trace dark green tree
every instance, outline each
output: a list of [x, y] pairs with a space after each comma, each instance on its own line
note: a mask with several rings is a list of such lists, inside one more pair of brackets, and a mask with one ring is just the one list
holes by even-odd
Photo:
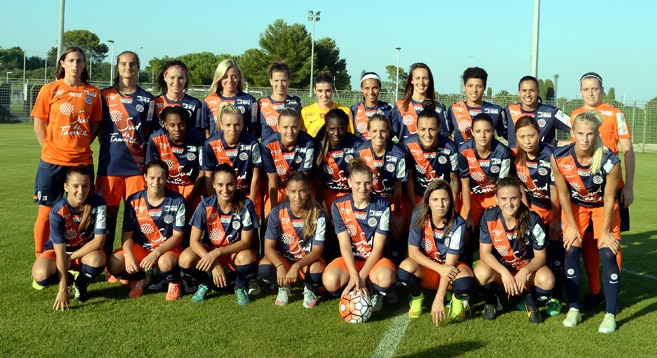
[[322, 38], [315, 42], [316, 68], [319, 71], [323, 71], [327, 70], [331, 72], [334, 77], [335, 85], [338, 90], [351, 90], [350, 77], [346, 68], [346, 61], [344, 58], [340, 58], [340, 51], [335, 41], [330, 38]]
[[[389, 65], [385, 67], [387, 79], [383, 81], [382, 87], [382, 91], [394, 93], [396, 88], [397, 68], [395, 65]], [[400, 67], [399, 70], [399, 86], [400, 91], [403, 91], [403, 88], [408, 77], [407, 73], [404, 69]]]

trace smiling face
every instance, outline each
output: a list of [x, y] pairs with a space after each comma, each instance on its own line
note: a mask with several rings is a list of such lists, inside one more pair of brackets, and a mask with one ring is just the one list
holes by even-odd
[[319, 82], [321, 83], [316, 83], [313, 90], [317, 98], [317, 102], [320, 107], [324, 109], [330, 108], [333, 104], [333, 100], [332, 100], [335, 90], [332, 84], [327, 82]]
[[464, 89], [467, 99], [467, 100], [470, 105], [481, 105], [483, 102], [483, 97], [485, 89], [485, 85], [483, 80], [479, 78], [469, 78], [464, 85]]
[[90, 192], [91, 188], [91, 181], [89, 176], [76, 173], [73, 173], [68, 176], [66, 183], [64, 185], [64, 189], [67, 194], [67, 200], [72, 207], [77, 210], [82, 208]]
[[371, 139], [372, 145], [376, 148], [384, 148], [387, 144], [387, 140], [390, 134], [390, 129], [387, 122], [383, 120], [370, 120], [368, 127], [368, 133]]
[[223, 76], [220, 81], [222, 88], [222, 95], [228, 97], [232, 97], [238, 93], [238, 86], [240, 79], [240, 74], [238, 70], [234, 67], [230, 67]]
[[437, 119], [433, 117], [419, 117], [417, 123], [417, 133], [423, 148], [426, 149], [433, 149], [437, 146], [438, 142], [439, 127]]
[[164, 193], [166, 187], [168, 172], [162, 168], [158, 166], [151, 166], [148, 170], [144, 176], [146, 183], [146, 188], [150, 193], [160, 195]]
[[426, 96], [428, 89], [430, 80], [429, 79], [429, 73], [427, 69], [423, 68], [416, 68], [412, 73], [412, 78], [411, 82], [413, 86], [413, 95]]
[[352, 191], [353, 196], [354, 200], [363, 201], [369, 201], [373, 188], [373, 180], [372, 176], [366, 173], [360, 172], [351, 173], [348, 179], [348, 183]]
[[346, 123], [344, 123], [340, 118], [334, 117], [330, 117], [326, 122], [326, 130], [329, 139], [329, 143], [332, 148], [336, 148], [341, 147], [344, 140], [347, 129]]
[[229, 113], [223, 113], [221, 120], [221, 128], [224, 134], [224, 138], [227, 143], [231, 145], [235, 145], [239, 140], [243, 125], [243, 120], [238, 115]]
[[524, 109], [530, 110], [534, 110], [536, 108], [538, 99], [538, 85], [533, 81], [531, 80], [521, 81], [518, 91], [518, 96], [520, 97], [521, 103]]
[[175, 96], [179, 96], [183, 95], [185, 86], [187, 81], [187, 76], [183, 68], [175, 67], [170, 67], [166, 72], [164, 76], [164, 80], [167, 86], [167, 93]]
[[278, 127], [281, 138], [282, 143], [287, 147], [291, 147], [296, 143], [298, 136], [300, 128], [300, 123], [299, 119], [293, 116], [280, 116], [278, 124]]
[[236, 183], [235, 176], [230, 173], [225, 172], [221, 171], [223, 172], [218, 172], [214, 175], [212, 184], [214, 189], [216, 192], [218, 200], [223, 203], [228, 203], [232, 202], [234, 196], [236, 191]]
[[281, 100], [286, 98], [288, 94], [289, 81], [290, 81], [285, 71], [274, 71], [269, 81], [273, 89], [275, 99]]
[[138, 75], [139, 71], [139, 62], [137, 58], [134, 54], [130, 53], [126, 53], [118, 56], [117, 66], [117, 70], [118, 75], [122, 78], [129, 79], [136, 79]]
[[366, 105], [369, 107], [374, 107], [378, 103], [378, 99], [380, 92], [380, 83], [375, 79], [372, 78], [364, 80], [361, 84], [361, 91], [364, 97]]
[[511, 185], [513, 186], [504, 186], [500, 188], [496, 191], [496, 196], [497, 204], [500, 209], [505, 217], [513, 217], [517, 212], [519, 208], [521, 200], [521, 192], [519, 186]]

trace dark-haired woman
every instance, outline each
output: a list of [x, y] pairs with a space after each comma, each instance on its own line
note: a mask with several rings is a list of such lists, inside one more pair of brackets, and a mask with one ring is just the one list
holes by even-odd
[[532, 76], [525, 76], [520, 79], [518, 86], [518, 94], [521, 103], [511, 104], [504, 109], [504, 116], [507, 122], [508, 132], [508, 145], [511, 149], [516, 147], [515, 126], [516, 121], [521, 117], [526, 116], [534, 117], [539, 125], [541, 136], [540, 140], [554, 146], [557, 144], [556, 133], [556, 128], [568, 133], [570, 130], [570, 117], [558, 108], [554, 106], [542, 103], [542, 99], [539, 96], [539, 85], [537, 79]]
[[482, 319], [493, 321], [496, 317], [496, 293], [498, 285], [502, 284], [506, 293], [511, 296], [521, 295], [524, 290], [529, 292], [525, 305], [530, 322], [536, 324], [544, 322], [538, 307], [548, 302], [555, 281], [551, 271], [546, 265], [546, 237], [540, 217], [526, 206], [522, 201], [522, 187], [515, 177], [508, 177], [499, 180], [496, 184], [496, 194], [497, 206], [483, 213], [480, 228], [480, 259], [474, 270], [475, 278], [485, 301]]
[[270, 135], [278, 131], [278, 117], [283, 108], [292, 108], [299, 112], [301, 111], [302, 107], [301, 99], [297, 96], [289, 96], [288, 91], [291, 79], [291, 70], [287, 63], [283, 61], [275, 61], [268, 67], [269, 82], [272, 87], [272, 95], [258, 99], [257, 103], [258, 113], [257, 119], [260, 123], [259, 138], [264, 139]]
[[202, 113], [202, 102], [184, 92], [188, 89], [188, 82], [189, 78], [187, 66], [181, 60], [172, 60], [164, 63], [162, 70], [156, 79], [158, 88], [164, 93], [154, 98], [155, 106], [155, 117], [160, 119], [160, 124], [163, 128], [164, 125], [161, 113], [166, 107], [173, 106], [179, 106], [188, 111], [189, 115], [188, 127], [191, 132], [191, 128], [198, 129], [202, 134], [204, 130], [201, 113]]
[[89, 84], [89, 77], [86, 67], [86, 56], [80, 47], [69, 47], [64, 50], [60, 56], [55, 74], [57, 80], [42, 86], [32, 111], [34, 119], [34, 131], [39, 144], [42, 148], [34, 188], [34, 201], [40, 205], [34, 227], [35, 255], [39, 257], [49, 236], [49, 215], [53, 205], [62, 197], [68, 169], [81, 164], [86, 166], [91, 173], [91, 180], [93, 184], [93, 162], [91, 144], [101, 125], [102, 118], [101, 95], [97, 88]]
[[[515, 126], [515, 135], [517, 139], [517, 148], [511, 150], [515, 152], [513, 173], [521, 182], [524, 190], [523, 195], [523, 202], [532, 210], [540, 216], [548, 234], [549, 240], [547, 244], [547, 264], [555, 275], [554, 295], [547, 305], [546, 314], [550, 316], [558, 315], [561, 311], [561, 294], [563, 290], [563, 273], [564, 252], [561, 234], [560, 204], [550, 162], [552, 157], [553, 149], [550, 145], [540, 141], [541, 137], [539, 125], [534, 117], [524, 116], [517, 120]], [[516, 306], [520, 310], [524, 310], [524, 299]]]
[[[83, 164], [69, 169], [66, 174], [65, 182], [63, 188], [67, 195], [56, 202], [49, 214], [50, 234], [44, 250], [35, 261], [32, 269], [33, 287], [37, 289], [42, 289], [46, 286], [59, 283], [59, 287], [53, 307], [56, 311], [69, 309], [69, 294], [68, 287], [73, 285], [75, 289], [75, 299], [80, 302], [85, 302], [89, 298], [87, 290], [88, 281], [103, 272], [106, 261], [106, 256], [102, 249], [107, 231], [105, 225], [105, 216], [106, 208], [104, 200], [100, 197], [92, 194], [92, 174]], [[69, 270], [79, 271], [78, 277], [74, 279]]]
[[355, 135], [360, 139], [364, 141], [371, 140], [367, 130], [371, 116], [377, 113], [382, 114], [389, 118], [393, 124], [400, 121], [395, 117], [399, 112], [394, 110], [394, 108], [390, 103], [378, 100], [381, 89], [381, 78], [374, 72], [366, 72], [361, 76], [360, 83], [361, 92], [363, 95], [363, 101], [355, 104], [351, 107], [352, 126], [355, 130]]
[[332, 207], [332, 216], [336, 233], [339, 241], [341, 256], [333, 260], [326, 268], [322, 277], [323, 283], [327, 290], [334, 296], [345, 296], [352, 291], [366, 296], [370, 295], [367, 288], [368, 281], [372, 284], [372, 303], [373, 311], [378, 311], [382, 308], [383, 296], [389, 295], [393, 290], [396, 279], [396, 267], [391, 260], [383, 257], [390, 221], [390, 206], [389, 202], [373, 193], [373, 171], [364, 160], [357, 158], [350, 163], [348, 180], [351, 190], [350, 194], [336, 199]]
[[423, 63], [415, 63], [410, 67], [409, 74], [405, 87], [403, 98], [396, 102], [395, 107], [397, 114], [395, 117], [399, 119], [398, 123], [392, 123], [395, 132], [399, 140], [403, 140], [413, 134], [417, 133], [416, 127], [418, 115], [424, 108], [423, 102], [428, 101], [434, 106], [436, 112], [440, 119], [440, 123], [445, 123], [445, 106], [438, 102], [435, 92], [433, 75], [429, 67]]
[[326, 264], [322, 258], [326, 229], [326, 215], [312, 196], [311, 190], [310, 179], [303, 173], [297, 171], [290, 174], [286, 191], [286, 200], [271, 211], [267, 223], [267, 229], [265, 234], [264, 255], [259, 264], [259, 276], [263, 281], [271, 284], [275, 283], [278, 287], [278, 293], [275, 302], [276, 306], [285, 306], [289, 301], [290, 290], [289, 286], [297, 281], [300, 276], [304, 283], [303, 298], [303, 307], [312, 309], [317, 303], [316, 291], [321, 285], [322, 272]]
[[[349, 108], [333, 101], [333, 96], [336, 91], [333, 76], [329, 71], [321, 71], [315, 78], [313, 91], [318, 101], [308, 106], [303, 107], [300, 113], [301, 119], [301, 129], [312, 137], [315, 137], [324, 124], [324, 116], [329, 110], [337, 108], [344, 111], [349, 117], [351, 114]], [[354, 134], [354, 129], [350, 120], [349, 127], [349, 132]]]
[[433, 323], [437, 326], [447, 317], [444, 302], [448, 289], [453, 291], [451, 305], [450, 318], [459, 321], [466, 319], [464, 304], [475, 285], [472, 270], [465, 264], [458, 260], [463, 253], [467, 229], [465, 221], [455, 210], [452, 188], [446, 180], [436, 180], [429, 183], [418, 206], [413, 213], [408, 245], [408, 257], [399, 266], [398, 273], [399, 281], [410, 290], [410, 308], [407, 314], [412, 318], [417, 318], [421, 315], [424, 298], [422, 289], [437, 290], [431, 309]]
[[235, 293], [238, 305], [245, 305], [251, 302], [246, 288], [249, 280], [255, 277], [257, 269], [257, 253], [251, 248], [251, 243], [257, 236], [258, 221], [252, 201], [242, 196], [236, 189], [237, 178], [234, 169], [228, 164], [219, 164], [213, 171], [211, 179], [216, 193], [202, 200], [196, 209], [191, 220], [190, 246], [180, 256], [179, 265], [184, 274], [194, 279], [197, 284], [197, 290], [191, 299], [195, 302], [203, 301], [213, 285], [223, 289], [229, 285], [225, 269], [236, 273]]
[[122, 246], [109, 257], [108, 269], [111, 274], [119, 278], [129, 280], [131, 289], [128, 295], [132, 299], [142, 296], [149, 281], [146, 271], [153, 269], [157, 269], [168, 284], [168, 291], [165, 297], [167, 301], [177, 300], [181, 295], [180, 271], [178, 265], [178, 259], [181, 253], [186, 221], [185, 202], [182, 195], [166, 188], [169, 169], [165, 162], [156, 159], [147, 163], [144, 168], [145, 189], [130, 196], [126, 202], [123, 224]]
[[98, 168], [95, 189], [105, 200], [107, 204], [107, 224], [108, 232], [104, 249], [108, 257], [114, 250], [114, 242], [119, 205], [131, 195], [139, 191], [143, 190], [145, 183], [143, 174], [148, 136], [155, 129], [160, 127], [154, 115], [153, 95], [137, 85], [140, 63], [138, 55], [131, 51], [124, 51], [116, 57], [116, 75], [112, 86], [102, 90], [101, 94], [103, 102], [103, 127], [99, 137], [100, 147]]

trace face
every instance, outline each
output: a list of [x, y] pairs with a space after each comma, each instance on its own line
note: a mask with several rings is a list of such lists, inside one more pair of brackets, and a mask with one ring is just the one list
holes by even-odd
[[590, 107], [595, 107], [599, 106], [602, 102], [602, 98], [604, 94], [604, 90], [600, 83], [597, 79], [593, 78], [587, 78], [581, 81], [580, 89], [580, 93], [585, 104]]
[[534, 127], [530, 126], [525, 126], [516, 130], [516, 141], [518, 147], [526, 152], [530, 153], [534, 153], [538, 151], [540, 139], [540, 134]]
[[332, 98], [335, 90], [332, 84], [324, 82], [320, 83], [316, 83], [314, 88], [314, 92], [317, 98], [317, 102], [325, 107], [329, 107], [332, 106], [333, 102]]
[[289, 82], [289, 78], [286, 72], [282, 71], [274, 71], [269, 81], [273, 89], [274, 93], [280, 97], [286, 97], [288, 93]]
[[479, 120], [474, 122], [472, 130], [474, 141], [481, 147], [487, 147], [491, 144], [493, 136], [493, 128], [490, 122], [483, 120]]
[[70, 52], [72, 53], [67, 54], [63, 61], [60, 61], [60, 64], [64, 70], [65, 75], [75, 77], [80, 78], [86, 66], [85, 61], [83, 54], [77, 51]]
[[506, 186], [497, 190], [496, 195], [497, 204], [500, 208], [504, 216], [510, 217], [515, 215], [518, 210], [521, 200], [521, 194], [519, 186]]
[[369, 122], [368, 133], [371, 139], [373, 146], [380, 148], [386, 146], [387, 140], [390, 134], [390, 130], [386, 122], [382, 120], [375, 120]]
[[187, 125], [183, 119], [179, 114], [169, 114], [166, 118], [165, 123], [165, 127], [168, 132], [171, 139], [174, 143], [178, 144], [183, 143], [186, 138], [186, 127]]
[[229, 202], [233, 199], [236, 189], [236, 184], [235, 177], [229, 173], [223, 172], [219, 172], [214, 175], [213, 182], [213, 187], [217, 194], [218, 199], [223, 202]]
[[167, 92], [174, 94], [179, 94], [183, 93], [185, 85], [187, 80], [187, 76], [182, 68], [176, 68], [169, 68], [166, 72], [164, 79], [167, 86]]
[[86, 175], [76, 174], [71, 174], [67, 181], [64, 185], [64, 189], [67, 193], [67, 199], [70, 205], [75, 208], [81, 208], [86, 200], [89, 193], [91, 189], [91, 183], [90, 177]]
[[286, 191], [288, 197], [290, 202], [291, 206], [296, 209], [300, 209], [304, 208], [308, 199], [310, 195], [310, 190], [308, 186], [304, 181], [298, 180], [288, 181]]
[[538, 90], [537, 86], [535, 82], [530, 80], [520, 82], [518, 93], [519, 98], [520, 97], [522, 104], [528, 107], [533, 107], [537, 104], [538, 98]]
[[450, 199], [451, 193], [443, 189], [437, 189], [432, 192], [429, 196], [428, 201], [429, 207], [431, 211], [432, 217], [437, 218], [443, 218], [448, 215], [450, 208]]
[[242, 120], [238, 115], [234, 114], [230, 114], [224, 113], [221, 120], [221, 128], [224, 133], [225, 140], [231, 143], [236, 143], [241, 133], [243, 125]]
[[595, 138], [600, 135], [593, 125], [586, 123], [578, 123], [571, 129], [571, 133], [575, 141], [575, 146], [582, 151], [587, 152], [591, 149], [595, 141]]
[[162, 167], [154, 166], [149, 168], [147, 172], [144, 176], [146, 181], [146, 187], [149, 192], [154, 193], [163, 193], [165, 189], [167, 181], [167, 177], [168, 173]]
[[416, 68], [412, 73], [412, 80], [411, 82], [413, 86], [414, 90], [414, 94], [426, 95], [429, 85], [429, 73], [427, 69], [423, 68]]
[[464, 90], [468, 100], [474, 103], [481, 103], [485, 89], [485, 85], [482, 79], [476, 78], [469, 78], [464, 85]]
[[373, 181], [372, 176], [365, 173], [355, 172], [350, 175], [348, 179], [348, 183], [352, 191], [354, 199], [363, 200], [369, 200], [370, 195], [372, 191], [373, 186]]
[[431, 149], [435, 147], [438, 143], [438, 139], [439, 129], [437, 120], [435, 118], [419, 117], [417, 124], [417, 131], [420, 141], [422, 145], [425, 149]]
[[292, 116], [281, 116], [279, 119], [278, 127], [281, 139], [284, 145], [293, 145], [296, 141], [299, 133], [300, 127], [300, 122], [296, 117]]
[[240, 80], [240, 76], [238, 70], [234, 67], [230, 67], [226, 72], [220, 81], [223, 90], [221, 91], [224, 93], [238, 93], [238, 84]]
[[361, 91], [364, 97], [366, 102], [369, 103], [374, 104], [378, 102], [378, 98], [380, 93], [380, 86], [379, 82], [375, 79], [367, 79], [361, 83]]
[[118, 71], [119, 76], [123, 78], [130, 79], [137, 78], [139, 71], [139, 64], [135, 55], [128, 53], [119, 56], [117, 65]]
[[326, 129], [331, 147], [336, 148], [341, 146], [345, 136], [347, 130], [346, 126], [343, 121], [337, 118], [330, 118], [326, 123]]

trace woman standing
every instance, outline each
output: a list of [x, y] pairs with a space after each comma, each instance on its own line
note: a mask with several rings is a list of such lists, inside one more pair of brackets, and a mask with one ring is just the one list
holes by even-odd
[[[42, 86], [32, 111], [35, 135], [42, 149], [35, 182], [34, 201], [39, 204], [39, 208], [34, 228], [35, 253], [38, 258], [43, 251], [45, 243], [49, 240], [49, 215], [53, 206], [63, 195], [68, 169], [81, 164], [87, 166], [88, 170], [93, 173], [93, 163], [91, 144], [101, 125], [102, 117], [101, 96], [99, 90], [88, 83], [89, 77], [86, 67], [86, 56], [80, 47], [69, 47], [64, 50], [60, 56], [55, 74], [57, 80]], [[91, 181], [93, 184], [93, 174], [91, 174]]]
[[[302, 108], [301, 113], [301, 129], [312, 137], [315, 137], [320, 129], [325, 124], [324, 117], [329, 110], [338, 108], [343, 111], [349, 116], [351, 115], [349, 108], [333, 101], [333, 96], [336, 91], [333, 77], [329, 71], [321, 71], [315, 78], [313, 91], [317, 98], [317, 102]], [[350, 120], [349, 129], [349, 133], [354, 133], [354, 129]]]
[[178, 265], [178, 258], [181, 254], [186, 220], [184, 198], [178, 193], [166, 188], [169, 169], [166, 163], [161, 160], [154, 160], [147, 163], [144, 169], [145, 189], [132, 195], [128, 199], [124, 214], [122, 242], [122, 247], [116, 250], [109, 259], [108, 269], [110, 273], [119, 278], [129, 280], [131, 289], [129, 293], [129, 298], [136, 298], [142, 296], [150, 278], [144, 272], [156, 268], [168, 284], [168, 291], [165, 297], [167, 301], [175, 300], [179, 298], [181, 294], [180, 271]]
[[187, 66], [181, 60], [173, 60], [165, 62], [160, 73], [157, 78], [157, 86], [163, 93], [154, 99], [155, 105], [155, 116], [160, 119], [160, 125], [164, 128], [164, 122], [160, 113], [167, 107], [172, 106], [180, 106], [189, 112], [189, 123], [186, 124], [190, 132], [194, 127], [203, 133], [203, 126], [201, 114], [202, 105], [199, 100], [185, 93], [188, 87], [188, 82], [189, 78]]
[[[106, 207], [103, 199], [92, 194], [92, 173], [83, 165], [68, 169], [63, 187], [67, 195], [56, 202], [50, 214], [50, 239], [45, 245], [45, 249], [36, 260], [32, 268], [33, 288], [42, 289], [46, 286], [55, 284], [59, 282], [59, 289], [53, 306], [55, 310], [65, 310], [69, 308], [69, 294], [68, 287], [74, 284], [75, 292], [75, 299], [79, 302], [85, 302], [89, 298], [87, 286], [89, 280], [103, 272], [106, 261], [106, 256], [102, 249], [107, 231], [105, 225], [105, 217]], [[69, 270], [80, 271], [75, 280]]]
[[359, 103], [355, 104], [351, 107], [351, 117], [353, 121], [351, 125], [355, 130], [355, 135], [360, 139], [364, 141], [371, 140], [367, 130], [371, 116], [377, 113], [382, 114], [391, 119], [394, 124], [399, 120], [395, 117], [398, 113], [390, 104], [379, 100], [379, 96], [381, 89], [381, 78], [374, 72], [366, 72], [361, 77], [360, 81], [361, 91], [363, 95], [363, 101]]
[[615, 316], [618, 311], [618, 304], [620, 288], [620, 270], [616, 258], [620, 248], [620, 223], [619, 206], [615, 196], [620, 178], [620, 159], [602, 144], [599, 131], [603, 118], [597, 111], [582, 112], [574, 117], [571, 133], [575, 141], [570, 145], [557, 148], [552, 159], [552, 167], [558, 189], [562, 211], [563, 233], [563, 242], [566, 252], [565, 257], [566, 289], [569, 300], [569, 311], [562, 324], [567, 327], [576, 326], [581, 320], [579, 309], [580, 268], [579, 263], [583, 241], [590, 238], [583, 235], [589, 225], [593, 225], [593, 238], [596, 242], [603, 267], [603, 284], [606, 308], [604, 318], [599, 327], [600, 333], [610, 333], [616, 330]]

